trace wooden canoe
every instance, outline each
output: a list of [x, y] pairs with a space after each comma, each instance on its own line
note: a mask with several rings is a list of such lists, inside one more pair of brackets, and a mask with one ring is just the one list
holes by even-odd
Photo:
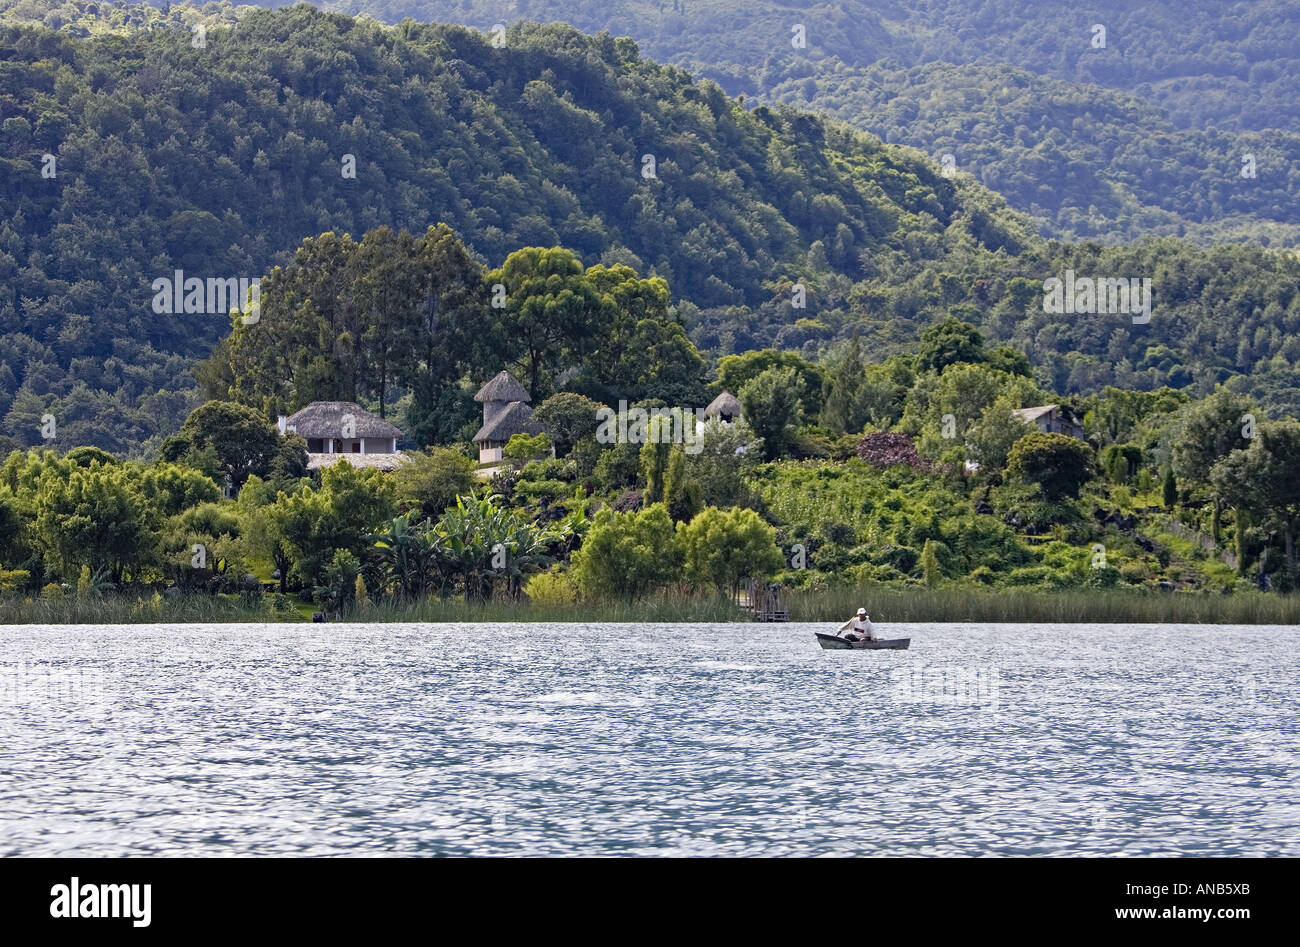
[[836, 635], [819, 633], [814, 634], [823, 649], [832, 650], [836, 649], [899, 650], [907, 650], [910, 644], [910, 638], [890, 639], [881, 639], [873, 641], [860, 641], [852, 642]]

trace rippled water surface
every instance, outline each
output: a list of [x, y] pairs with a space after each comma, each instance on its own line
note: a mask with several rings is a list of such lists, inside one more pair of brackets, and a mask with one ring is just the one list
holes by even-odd
[[1239, 854], [1300, 855], [1300, 708], [1300, 629], [1293, 627], [894, 625], [886, 633], [913, 638], [909, 652], [821, 651], [804, 625], [547, 625], [511, 628], [483, 625], [17, 626], [0, 630], [0, 853], [9, 855], [504, 854]]

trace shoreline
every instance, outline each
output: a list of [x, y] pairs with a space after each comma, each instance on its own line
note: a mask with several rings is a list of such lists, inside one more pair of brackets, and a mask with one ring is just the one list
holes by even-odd
[[[1024, 624], [1151, 625], [1174, 624], [1300, 626], [1300, 594], [1116, 591], [977, 591], [966, 589], [905, 589], [883, 586], [789, 591], [789, 624], [839, 624], [862, 604], [878, 625], [916, 624]], [[453, 598], [363, 605], [329, 617], [323, 624], [458, 623], [536, 624], [650, 624], [755, 623], [749, 612], [728, 598], [676, 594], [631, 601], [600, 601], [550, 604], [512, 601], [467, 602]], [[259, 623], [311, 624], [314, 606], [277, 593], [252, 602], [233, 596], [193, 595], [175, 599], [117, 597], [16, 601], [0, 600], [0, 626]]]

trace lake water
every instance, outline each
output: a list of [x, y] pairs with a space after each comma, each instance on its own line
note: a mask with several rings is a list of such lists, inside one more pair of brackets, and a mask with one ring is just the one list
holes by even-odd
[[967, 854], [1300, 855], [1300, 705], [1300, 627], [894, 625], [879, 631], [913, 638], [910, 651], [820, 651], [808, 625], [543, 625], [512, 629], [483, 625], [290, 625], [4, 627], [0, 636], [0, 854], [34, 856], [356, 854], [927, 855]]

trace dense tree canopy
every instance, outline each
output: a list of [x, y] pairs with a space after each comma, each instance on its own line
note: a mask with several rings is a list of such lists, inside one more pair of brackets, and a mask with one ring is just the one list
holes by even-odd
[[[202, 394], [243, 401], [269, 414], [322, 396], [365, 400], [385, 414], [394, 395], [417, 443], [457, 438], [473, 417], [456, 370], [486, 347], [527, 344], [527, 337], [482, 331], [474, 310], [531, 319], [518, 298], [493, 311], [483, 269], [526, 247], [567, 248], [621, 313], [601, 351], [584, 353], [571, 388], [605, 401], [612, 390], [690, 404], [708, 379], [686, 340], [708, 355], [791, 348], [812, 358], [856, 333], [870, 363], [910, 346], [927, 326], [953, 316], [1026, 353], [1042, 385], [1064, 392], [1173, 387], [1203, 394], [1225, 380], [1273, 410], [1300, 406], [1298, 261], [1255, 245], [1202, 250], [1172, 239], [1111, 248], [1041, 244], [1029, 224], [964, 173], [947, 178], [935, 160], [785, 106], [730, 100], [719, 86], [645, 59], [634, 43], [557, 26], [513, 25], [501, 49], [477, 29], [408, 23], [393, 29], [309, 10], [96, 8], [70, 3], [48, 17], [21, 1], [9, 4], [5, 30], [0, 121], [6, 176], [0, 195], [0, 447], [41, 445], [47, 415], [58, 421], [53, 447], [89, 443], [123, 456], [155, 449], [201, 400], [189, 371], [232, 325], [228, 311], [154, 312], [156, 280], [261, 278], [268, 306], [256, 323], [241, 309], [225, 349], [241, 363], [240, 378], [204, 369]], [[943, 28], [974, 15], [954, 4], [936, 5], [925, 32], [894, 35], [865, 7], [848, 19], [809, 8], [809, 55], [774, 60], [769, 34], [788, 12], [762, 3], [742, 30], [651, 31], [646, 47], [667, 58], [666, 36], [703, 45], [679, 62], [718, 58], [713, 73], [746, 94], [817, 76], [821, 56], [866, 69], [884, 51], [966, 56]], [[1151, 24], [1115, 7], [1112, 45], [1094, 60], [1048, 56], [1059, 79], [1125, 82], [1185, 68]], [[1041, 281], [1072, 269], [1084, 276], [1151, 278], [1155, 305], [1149, 324], [1104, 312], [1064, 317], [1043, 311]], [[1233, 215], [1263, 204], [1296, 207], [1274, 172], [1255, 179], [1198, 177], [1212, 193], [1198, 213]], [[1244, 68], [1210, 28], [1194, 37], [1233, 74], [1246, 68], [1239, 97], [1286, 92], [1272, 52], [1258, 49], [1261, 66]], [[1031, 185], [1060, 193], [1059, 175], [1080, 179], [1065, 144], [1019, 166]], [[671, 14], [647, 2], [592, 6], [594, 19], [618, 9], [647, 24], [710, 17], [711, 3], [689, 3]], [[979, 16], [1015, 27], [977, 33], [990, 51], [1046, 14], [985, 4]], [[1158, 154], [1116, 159], [1163, 197], [1191, 192], [1151, 176], [1170, 163]], [[1256, 148], [1262, 168], [1292, 166], [1285, 143], [1220, 141], [1215, 156]], [[1214, 112], [1259, 128], [1261, 115], [1237, 104]], [[530, 350], [544, 385], [544, 357], [568, 358], [560, 346]], [[192, 48], [187, 24], [209, 22], [206, 48]], [[639, 372], [646, 352], [661, 392], [653, 395]], [[483, 25], [474, 2], [444, 12]], [[1206, 95], [1158, 94], [1204, 111]], [[1060, 30], [1045, 30], [1027, 48], [1062, 42]], [[383, 17], [406, 10], [383, 3], [366, 6]], [[1283, 13], [1263, 3], [1251, 21]], [[1149, 44], [1135, 60], [1132, 35]]]
[[1296, 562], [1296, 533], [1300, 523], [1300, 425], [1293, 421], [1264, 423], [1248, 447], [1235, 449], [1216, 463], [1209, 474], [1216, 496], [1242, 512], [1253, 515], [1255, 520], [1280, 529], [1284, 537], [1284, 550], [1288, 565], [1294, 569]]
[[185, 462], [208, 473], [237, 492], [251, 474], [267, 479], [274, 474], [291, 478], [302, 477], [306, 473], [305, 442], [295, 435], [284, 437], [257, 411], [233, 402], [210, 401], [196, 409], [186, 420], [179, 433], [164, 442], [161, 452], [163, 460]]
[[[1202, 583], [1233, 589], [1295, 558], [1296, 411], [1300, 411], [1300, 257], [1295, 255], [1300, 131], [1294, 52], [1269, 37], [1296, 17], [1279, 2], [1223, 10], [1103, 0], [1090, 14], [1108, 27], [1099, 47], [1071, 11], [1008, 0], [923, 0], [889, 12], [869, 0], [799, 6], [809, 45], [790, 45], [791, 6], [759, 0], [737, 18], [734, 0], [498, 4], [460, 0], [437, 11], [467, 26], [398, 21], [415, 0], [336, 0], [394, 25], [311, 10], [0, 0], [0, 592], [89, 595], [112, 584], [145, 596], [166, 587], [247, 594], [246, 570], [336, 611], [389, 597], [518, 595], [526, 577], [546, 568], [555, 595], [646, 597], [681, 584], [724, 591], [781, 569], [779, 544], [812, 558], [783, 579], [1027, 585]], [[315, 400], [357, 401], [408, 432], [409, 462], [390, 475], [340, 465], [308, 475], [300, 438], [280, 436], [270, 420]], [[705, 425], [702, 443], [606, 443], [592, 435], [599, 404], [702, 406], [724, 388], [740, 396], [743, 420]], [[544, 435], [515, 434], [489, 485], [465, 454], [482, 409], [472, 395], [504, 366], [527, 385]], [[1046, 279], [1149, 285], [1145, 308], [1048, 306]], [[1081, 424], [1081, 439], [1040, 433], [1013, 412], [1046, 403]], [[482, 32], [490, 22], [563, 13], [578, 25], [513, 23], [502, 38]], [[1079, 552], [1103, 537], [1123, 566], [1093, 568]]]
[[[1251, 237], [1293, 247], [1300, 236], [1295, 200], [1300, 193], [1300, 115], [1297, 111], [1296, 51], [1271, 37], [1296, 33], [1298, 13], [1283, 0], [1260, 0], [1244, 6], [1180, 0], [1149, 0], [1137, 6], [1118, 0], [1093, 3], [1084, 21], [1067, 5], [998, 0], [936, 0], [884, 6], [873, 0], [799, 6], [806, 45], [792, 48], [790, 6], [773, 0], [748, 0], [738, 6], [736, 0], [574, 0], [550, 3], [461, 0], [432, 7], [418, 0], [316, 0], [323, 8], [371, 15], [391, 23], [435, 17], [481, 29], [498, 22], [560, 20], [593, 34], [605, 30], [634, 39], [649, 57], [715, 80], [730, 94], [743, 94], [750, 103], [785, 103], [833, 115], [887, 140], [917, 147], [937, 161], [951, 154], [955, 169], [1004, 194], [1015, 207], [1033, 214], [1051, 236], [1106, 240], [1189, 233], [1206, 240]], [[64, 0], [56, 14], [30, 0], [7, 0], [19, 16], [84, 33], [106, 30], [110, 23], [232, 21], [239, 13], [227, 4], [208, 4], [204, 13], [173, 3], [167, 14], [118, 10], [106, 22], [85, 16], [86, 0]], [[1257, 176], [1241, 177], [1245, 154], [1255, 157]], [[1095, 45], [1094, 23], [1107, 27], [1103, 45]]]
[[[1015, 242], [1020, 225], [1005, 214], [975, 234], [964, 196], [919, 156], [791, 110], [746, 111], [714, 84], [642, 59], [634, 45], [557, 26], [517, 28], [505, 49], [494, 49], [486, 35], [459, 27], [408, 23], [395, 29], [298, 7], [243, 16], [235, 30], [213, 25], [201, 50], [178, 28], [71, 36], [39, 28], [2, 26], [6, 88], [0, 104], [7, 181], [0, 195], [0, 412], [10, 413], [4, 430], [24, 445], [38, 442], [40, 416], [52, 408], [64, 429], [115, 453], [172, 431], [196, 403], [186, 368], [228, 329], [228, 311], [154, 312], [157, 280], [263, 278], [327, 351], [298, 365], [302, 337], [259, 346], [264, 363], [247, 380], [265, 400], [289, 366], [302, 374], [296, 397], [372, 395], [383, 407], [386, 379], [408, 373], [415, 359], [434, 377], [429, 348], [407, 347], [409, 331], [456, 310], [469, 265], [414, 237], [441, 219], [462, 238], [472, 259], [495, 262], [524, 247], [567, 247], [585, 266], [626, 264], [647, 280], [659, 276], [695, 307], [755, 306], [770, 298], [773, 275], [799, 278], [812, 254], [857, 279], [866, 274], [860, 250], [923, 257], [911, 234], [993, 247]], [[354, 259], [347, 236], [320, 237], [303, 258], [300, 241], [318, 234], [368, 234], [358, 254], [392, 266], [367, 265], [371, 279], [353, 282], [338, 258]], [[260, 340], [259, 324], [240, 320], [235, 339]], [[536, 314], [507, 297], [507, 311], [530, 326]], [[392, 323], [366, 323], [375, 309], [392, 310]], [[55, 157], [55, 176], [42, 177], [46, 153]], [[602, 370], [615, 378], [627, 369], [616, 360]], [[112, 87], [111, 99], [91, 92], [94, 85]]]
[[1044, 496], [1052, 500], [1078, 496], [1079, 490], [1093, 475], [1093, 451], [1085, 442], [1060, 434], [1034, 432], [1024, 436], [1013, 445], [1008, 456], [1008, 473], [1040, 487]]

